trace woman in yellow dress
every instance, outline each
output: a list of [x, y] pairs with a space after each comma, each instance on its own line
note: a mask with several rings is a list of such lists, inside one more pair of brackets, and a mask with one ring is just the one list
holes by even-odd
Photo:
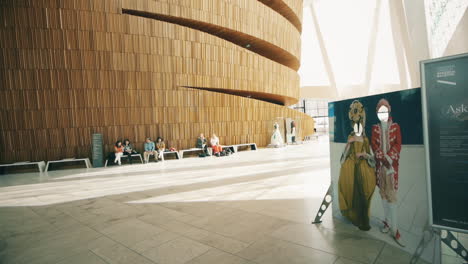
[[348, 141], [341, 159], [341, 165], [340, 176], [338, 181], [339, 193], [339, 205], [341, 213], [345, 217], [360, 229], [366, 231], [370, 229], [369, 220], [369, 210], [372, 197], [376, 185], [375, 170], [375, 161], [370, 146], [369, 141], [365, 134], [365, 111], [363, 105], [356, 100], [351, 103], [349, 114], [353, 130], [348, 137]]

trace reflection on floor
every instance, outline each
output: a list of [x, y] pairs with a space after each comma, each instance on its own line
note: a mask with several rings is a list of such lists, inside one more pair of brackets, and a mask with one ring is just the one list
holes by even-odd
[[241, 152], [230, 157], [212, 158], [193, 158], [140, 165], [93, 169], [80, 169], [51, 171], [42, 175], [38, 173], [0, 175], [0, 263], [173, 263], [341, 263], [408, 263], [411, 256], [397, 248], [374, 239], [350, 225], [338, 222], [327, 212], [321, 225], [310, 225], [330, 182], [327, 137], [318, 141], [279, 149], [264, 149]]

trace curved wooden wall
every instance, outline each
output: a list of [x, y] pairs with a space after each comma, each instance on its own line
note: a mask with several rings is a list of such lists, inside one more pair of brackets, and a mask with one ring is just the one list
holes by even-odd
[[303, 10], [303, 0], [271, 0], [274, 1], [280, 1], [284, 2], [287, 6], [289, 6], [299, 19], [302, 24]]
[[[313, 133], [313, 120], [299, 112], [276, 104], [235, 95], [239, 94], [247, 96], [249, 92], [255, 95], [274, 98], [285, 104], [293, 103], [299, 97], [299, 78], [294, 70], [216, 36], [172, 23], [122, 14], [122, 7], [126, 1], [114, 0], [91, 1], [87, 0], [52, 0], [30, 1], [3, 0], [0, 4], [0, 162], [32, 160], [50, 160], [71, 157], [90, 156], [90, 138], [92, 133], [103, 133], [108, 151], [116, 139], [130, 138], [140, 150], [145, 137], [165, 137], [170, 146], [180, 149], [193, 147], [198, 132], [209, 134], [216, 132], [223, 144], [254, 142], [263, 147], [269, 143], [273, 122], [279, 117], [290, 117], [298, 120], [300, 137]], [[295, 38], [285, 35], [292, 44], [287, 45], [285, 40], [273, 42], [283, 48], [290, 48], [301, 42], [297, 33]], [[212, 6], [208, 9], [217, 14], [225, 13], [234, 14], [229, 8], [234, 1], [226, 1], [226, 5], [217, 9]], [[172, 6], [169, 2], [148, 0], [147, 4], [164, 3], [168, 7], [160, 10], [172, 15]], [[253, 34], [258, 37], [273, 36], [266, 31]], [[204, 7], [208, 1], [199, 0], [195, 7]], [[137, 9], [145, 6], [144, 1], [138, 1]], [[269, 10], [274, 11], [257, 1], [253, 1]], [[237, 92], [223, 94], [224, 90]], [[291, 23], [292, 30], [299, 32]], [[275, 14], [288, 23], [283, 16]], [[193, 89], [187, 87], [205, 88]]]
[[207, 33], [231, 42], [243, 48], [247, 48], [253, 52], [290, 68], [296, 71], [300, 68], [300, 62], [296, 57], [287, 51], [271, 43], [247, 34], [217, 25], [184, 18], [149, 12], [129, 9], [122, 9], [122, 13], [141, 17], [148, 18], [180, 25], [194, 29]]
[[[293, 9], [291, 9], [291, 6], [286, 3], [282, 0], [257, 0], [268, 6], [280, 14], [293, 24], [297, 29], [300, 33], [302, 31], [302, 27], [301, 20]], [[302, 7], [300, 10], [301, 10], [302, 13]], [[302, 15], [299, 16], [302, 17]]]
[[170, 0], [165, 1], [143, 0], [122, 0], [122, 8], [126, 9], [144, 11], [152, 13], [169, 15], [204, 22], [247, 34], [266, 41], [287, 51], [299, 59], [301, 50], [300, 33], [295, 26], [277, 11], [264, 4], [259, 1], [251, 0]]

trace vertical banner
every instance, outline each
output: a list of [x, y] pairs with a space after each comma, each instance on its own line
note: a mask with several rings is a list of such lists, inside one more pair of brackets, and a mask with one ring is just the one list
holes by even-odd
[[421, 61], [423, 111], [427, 166], [429, 200], [431, 224], [435, 227], [468, 233], [468, 94], [468, 53], [459, 55], [425, 61]]
[[97, 134], [97, 133], [92, 135], [92, 159], [93, 167], [102, 167], [104, 166], [103, 162], [104, 160], [103, 153], [103, 138], [102, 134]]

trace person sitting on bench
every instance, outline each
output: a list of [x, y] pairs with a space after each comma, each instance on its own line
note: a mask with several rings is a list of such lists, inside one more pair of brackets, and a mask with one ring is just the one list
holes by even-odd
[[138, 152], [134, 150], [133, 146], [129, 140], [130, 139], [125, 139], [123, 144], [124, 150], [124, 155], [127, 155], [129, 160], [131, 164], [132, 163], [132, 159], [131, 155], [134, 154], [138, 154]]
[[124, 148], [121, 141], [119, 140], [115, 143], [114, 150], [115, 156], [114, 163], [118, 163], [118, 165], [121, 165], [121, 157], [123, 156]]
[[204, 154], [209, 156], [209, 154], [208, 152], [206, 142], [207, 144], [207, 139], [205, 138], [203, 133], [201, 133], [199, 137], [197, 139], [196, 147], [199, 148], [203, 149]]
[[158, 137], [156, 141], [156, 147], [158, 154], [159, 158], [163, 161], [164, 161], [164, 156], [163, 154], [165, 150], [165, 144], [163, 138], [159, 137]]
[[149, 157], [150, 155], [154, 155], [156, 163], [158, 160], [157, 153], [155, 149], [155, 145], [151, 138], [147, 138], [145, 143], [144, 146], [144, 157], [145, 163], [148, 163], [149, 161]]
[[213, 155], [215, 155], [219, 157], [221, 152], [222, 152], [222, 148], [219, 144], [219, 138], [213, 133], [211, 138], [210, 141], [211, 146], [213, 151]]

